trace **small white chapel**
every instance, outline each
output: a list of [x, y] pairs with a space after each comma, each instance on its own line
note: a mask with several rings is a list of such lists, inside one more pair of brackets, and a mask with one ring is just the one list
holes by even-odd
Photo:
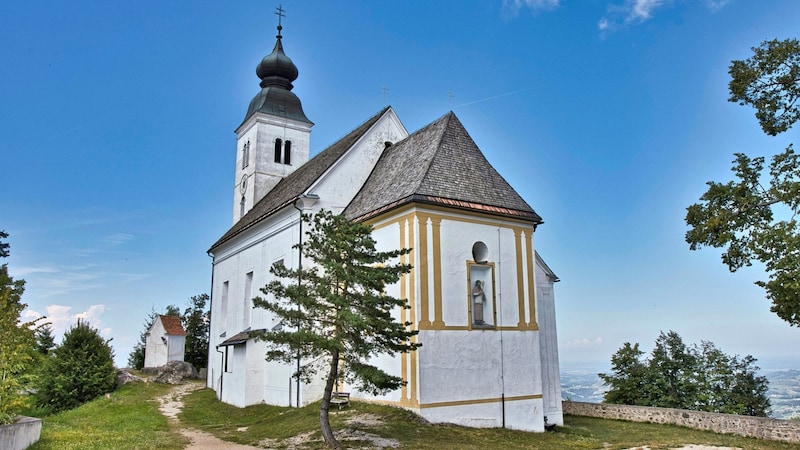
[[444, 422], [476, 427], [499, 427], [542, 432], [546, 425], [563, 425], [553, 284], [560, 281], [535, 250], [535, 231], [544, 221], [489, 163], [453, 111], [410, 134], [390, 106], [380, 110], [336, 142], [311, 157], [310, 134], [313, 123], [305, 114], [299, 98], [291, 91], [299, 71], [283, 49], [280, 24], [274, 48], [255, 68], [261, 88], [249, 104], [243, 121], [236, 129], [235, 176], [232, 207], [232, 226], [211, 246], [212, 266], [211, 319], [207, 386], [215, 390], [220, 401], [241, 407], [256, 404], [301, 406], [321, 399], [325, 380], [302, 383], [292, 377], [295, 366], [265, 361], [266, 345], [252, 337], [252, 331], [276, 329], [284, 325], [264, 309], [253, 309], [252, 300], [274, 276], [268, 270], [276, 262], [295, 269], [302, 262], [295, 246], [303, 238], [301, 214], [326, 209], [372, 226], [379, 250], [413, 249], [400, 261], [414, 265], [412, 271], [386, 290], [391, 295], [408, 300], [411, 309], [396, 311], [397, 320], [411, 322], [421, 346], [417, 351], [393, 356], [379, 355], [370, 361], [407, 382], [402, 388], [378, 397], [346, 385], [337, 388], [350, 393], [350, 399], [393, 405], [414, 411], [431, 422]]

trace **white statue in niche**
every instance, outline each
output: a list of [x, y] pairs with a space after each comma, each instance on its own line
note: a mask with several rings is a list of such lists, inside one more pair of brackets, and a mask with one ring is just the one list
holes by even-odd
[[485, 325], [484, 316], [484, 305], [486, 301], [486, 296], [484, 290], [485, 282], [480, 280], [476, 280], [471, 292], [473, 299], [473, 322], [478, 325]]

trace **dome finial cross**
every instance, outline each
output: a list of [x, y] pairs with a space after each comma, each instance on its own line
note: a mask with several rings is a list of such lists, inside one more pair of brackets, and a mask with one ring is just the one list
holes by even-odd
[[278, 37], [280, 37], [280, 33], [282, 29], [281, 21], [284, 16], [285, 18], [285, 12], [281, 5], [279, 3], [279, 6], [275, 8], [275, 13], [278, 17], [278, 28], [277, 26], [278, 32]]

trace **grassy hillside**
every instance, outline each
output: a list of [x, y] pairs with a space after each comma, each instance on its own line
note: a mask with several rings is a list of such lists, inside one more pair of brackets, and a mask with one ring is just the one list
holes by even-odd
[[[766, 450], [798, 448], [788, 444], [717, 434], [672, 426], [613, 421], [567, 415], [565, 426], [548, 433], [530, 433], [501, 429], [474, 429], [450, 425], [433, 425], [402, 409], [354, 402], [349, 408], [332, 411], [332, 425], [344, 448], [379, 448], [390, 445], [408, 449], [554, 449], [622, 449], [647, 445], [652, 449], [667, 449], [689, 444], [701, 444]], [[69, 449], [183, 449], [189, 442], [158, 411], [157, 398], [166, 394], [173, 386], [137, 383], [126, 385], [106, 398], [98, 399], [71, 411], [44, 418], [42, 438], [31, 450]], [[317, 449], [323, 447], [320, 440], [317, 404], [298, 409], [261, 405], [240, 409], [217, 402], [213, 390], [203, 389], [185, 396], [184, 409], [180, 416], [181, 426], [199, 429], [229, 441], [269, 448]]]
[[[408, 411], [390, 407], [353, 402], [351, 407], [331, 412], [331, 425], [345, 448], [375, 448], [378, 443], [395, 443], [404, 449], [537, 449], [541, 450], [588, 449], [621, 449], [649, 445], [651, 449], [680, 447], [684, 444], [700, 444], [738, 447], [746, 449], [789, 449], [798, 447], [787, 444], [693, 430], [675, 426], [637, 423], [572, 416], [567, 416], [565, 426], [548, 433], [531, 433], [502, 429], [476, 429], [450, 425], [430, 425]], [[241, 409], [217, 402], [213, 391], [206, 389], [191, 394], [184, 399], [185, 407], [180, 419], [185, 425], [205, 430], [221, 438], [243, 444], [256, 445], [272, 448], [323, 448], [319, 431], [318, 403], [299, 409], [259, 405]]]

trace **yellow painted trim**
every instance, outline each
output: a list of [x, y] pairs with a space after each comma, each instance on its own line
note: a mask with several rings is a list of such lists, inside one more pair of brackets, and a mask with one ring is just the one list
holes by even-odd
[[519, 228], [514, 228], [513, 231], [515, 243], [516, 274], [517, 282], [518, 310], [519, 310], [518, 325], [519, 328], [526, 328], [527, 326], [525, 319], [525, 294], [523, 260], [522, 244], [521, 239], [523, 230]]
[[431, 217], [432, 228], [433, 248], [434, 304], [434, 318], [433, 327], [444, 327], [443, 314], [442, 276], [441, 251], [441, 237], [440, 233], [441, 217]]
[[[418, 325], [416, 310], [416, 285], [415, 280], [417, 276], [415, 272], [416, 270], [413, 266], [409, 275], [409, 306], [410, 304], [409, 314], [411, 318], [410, 322], [412, 322], [411, 329], [415, 329]], [[409, 382], [410, 396], [410, 401], [417, 404], [417, 359], [418, 351], [410, 352], [410, 378]], [[415, 242], [415, 222], [413, 214], [409, 219], [408, 235], [408, 241], [413, 244]], [[409, 261], [415, 262], [417, 250], [413, 248], [409, 254]], [[417, 336], [412, 336], [411, 341], [417, 343]]]
[[417, 203], [411, 203], [404, 206], [363, 222], [365, 224], [373, 226], [373, 229], [379, 229], [418, 214], [425, 214], [431, 219], [436, 218], [490, 226], [504, 228], [517, 228], [533, 230], [534, 223], [509, 217], [503, 217], [474, 211], [456, 210], [451, 208], [434, 205], [424, 205]]
[[[401, 377], [406, 383], [401, 386], [401, 400], [402, 401], [408, 398], [407, 385], [408, 377], [408, 362], [409, 356], [404, 353], [400, 353], [401, 365]], [[399, 232], [399, 238], [400, 248], [406, 248], [406, 225], [405, 221], [398, 222]], [[406, 284], [408, 280], [408, 274], [402, 274], [399, 281], [400, 298], [407, 298]], [[400, 320], [404, 323], [408, 321], [407, 312], [409, 311], [404, 308], [400, 309]], [[404, 254], [400, 256], [400, 263], [405, 264], [407, 260], [407, 255]]]
[[543, 398], [542, 394], [532, 394], [532, 395], [505, 397], [505, 399], [499, 397], [495, 398], [491, 398], [467, 400], [442, 402], [428, 403], [423, 403], [419, 404], [419, 408], [432, 408], [447, 407], [480, 404], [493, 403], [523, 401], [534, 400]]
[[535, 285], [535, 280], [534, 276], [535, 272], [535, 262], [533, 250], [533, 232], [529, 232], [527, 235], [526, 245], [527, 271], [528, 296], [529, 300], [529, 309], [530, 319], [528, 323], [528, 328], [532, 330], [539, 330], [538, 323], [536, 319], [536, 308]]
[[509, 227], [513, 225], [520, 226], [533, 229], [533, 222], [518, 219], [506, 216], [499, 216], [475, 211], [461, 210], [450, 207], [424, 204], [412, 203], [411, 207], [416, 206], [421, 210], [442, 212], [443, 217], [452, 217], [452, 220], [469, 221], [456, 216], [469, 216], [482, 218], [483, 220], [473, 219], [475, 223], [488, 224], [494, 226], [498, 226], [498, 224], [503, 224]]
[[417, 215], [419, 231], [418, 233], [419, 245], [419, 265], [420, 301], [420, 316], [419, 327], [430, 327], [429, 308], [429, 285], [428, 264], [429, 260], [428, 245], [427, 228], [428, 216], [419, 214], [421, 215]]

